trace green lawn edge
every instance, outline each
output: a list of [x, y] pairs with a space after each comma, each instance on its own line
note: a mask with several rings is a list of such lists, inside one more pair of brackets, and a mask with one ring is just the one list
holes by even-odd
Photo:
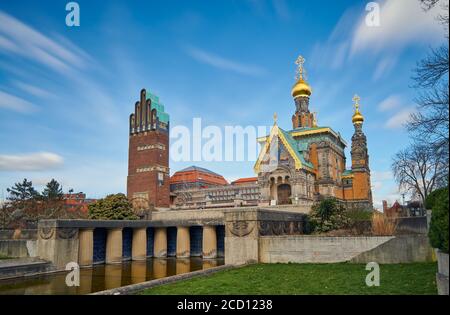
[[253, 264], [230, 270], [220, 271], [211, 275], [185, 280], [178, 282], [159, 286], [141, 291], [137, 294], [166, 295], [264, 295], [280, 295], [284, 294], [295, 295], [321, 295], [326, 294], [335, 295], [437, 295], [436, 278], [437, 265], [434, 261], [430, 263], [390, 264], [380, 265], [380, 286], [366, 286], [365, 279], [371, 270], [366, 270], [366, 264], [339, 263], [331, 264]]

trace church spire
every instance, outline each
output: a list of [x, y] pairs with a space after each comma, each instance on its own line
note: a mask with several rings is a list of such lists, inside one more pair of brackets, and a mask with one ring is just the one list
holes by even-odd
[[293, 128], [309, 128], [317, 126], [317, 121], [315, 115], [309, 111], [309, 99], [311, 95], [312, 91], [311, 87], [306, 81], [306, 71], [304, 67], [305, 61], [306, 61], [304, 57], [300, 55], [296, 60], [295, 63], [297, 66], [296, 73], [297, 71], [296, 80], [297, 80], [292, 89], [291, 93], [294, 99], [296, 109], [295, 113], [292, 117]]
[[305, 59], [304, 57], [300, 55], [296, 60], [295, 63], [297, 65], [297, 69], [296, 71], [297, 73], [296, 78], [297, 82], [294, 85], [292, 89], [292, 95], [295, 99], [299, 97], [305, 97], [309, 98], [312, 92], [312, 90], [308, 83], [304, 80], [306, 80], [306, 71], [304, 67]]
[[352, 100], [354, 101], [354, 113], [352, 117], [352, 120], [353, 124], [362, 124], [364, 120], [364, 116], [361, 113], [359, 109], [360, 105], [359, 106], [360, 97], [356, 94], [355, 94]]

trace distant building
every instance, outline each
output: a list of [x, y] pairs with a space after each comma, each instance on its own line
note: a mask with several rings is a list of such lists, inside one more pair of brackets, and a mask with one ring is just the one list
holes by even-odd
[[392, 206], [389, 207], [387, 201], [385, 200], [382, 201], [383, 205], [383, 213], [388, 217], [403, 217], [407, 216], [406, 213], [405, 209], [402, 207], [398, 201], [395, 201]]
[[127, 185], [127, 195], [135, 208], [147, 208], [151, 207], [160, 208], [168, 208], [170, 203], [169, 178], [169, 116], [164, 110], [164, 106], [156, 95], [148, 93], [143, 88], [140, 93], [140, 100], [135, 103], [134, 107], [134, 111], [129, 117], [129, 155]]
[[251, 177], [247, 178], [241, 178], [232, 182], [231, 185], [244, 185], [253, 184], [257, 184], [258, 180], [258, 178], [256, 177]]
[[171, 192], [173, 192], [181, 189], [194, 188], [205, 188], [228, 185], [228, 183], [223, 176], [213, 172], [207, 169], [195, 166], [191, 166], [176, 172], [171, 176], [170, 181], [170, 188]]
[[87, 212], [89, 204], [93, 203], [97, 200], [95, 199], [88, 199], [86, 198], [86, 194], [82, 192], [78, 192], [80, 193], [72, 193], [64, 194], [63, 198], [65, 206], [66, 206], [69, 211], [71, 210], [75, 210], [77, 209], [83, 212]]
[[230, 185], [223, 176], [207, 169], [195, 166], [191, 166], [175, 173], [170, 179], [171, 197], [171, 209], [198, 209], [243, 206], [256, 206], [260, 197], [260, 193], [256, 178], [245, 178], [235, 181]]
[[406, 206], [402, 206], [398, 201], [395, 201], [393, 205], [389, 207], [386, 200], [383, 200], [383, 212], [389, 217], [408, 217], [425, 216], [426, 212], [422, 205], [421, 201], [408, 201]]
[[419, 201], [408, 201], [406, 207], [408, 215], [408, 216], [412, 217], [419, 216], [426, 216], [426, 211], [423, 206], [423, 204]]

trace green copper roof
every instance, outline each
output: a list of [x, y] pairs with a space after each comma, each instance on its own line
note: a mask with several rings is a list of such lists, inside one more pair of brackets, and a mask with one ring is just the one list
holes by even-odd
[[[279, 129], [283, 134], [288, 143], [295, 153], [296, 155], [300, 160], [302, 164], [311, 168], [314, 168], [313, 164], [305, 160], [304, 155], [299, 152], [300, 146], [296, 141], [290, 134], [290, 133], [283, 130], [284, 129], [279, 128]], [[303, 149], [303, 146], [301, 150], [301, 151], [305, 151], [308, 149]]]
[[156, 109], [157, 113], [157, 118], [158, 116], [159, 121], [167, 124], [169, 123], [170, 117], [164, 110], [164, 105], [161, 103], [160, 102], [159, 97], [149, 92], [147, 92], [147, 99], [150, 99], [151, 101], [151, 107]]
[[343, 176], [350, 175], [354, 172], [351, 170], [345, 170], [342, 174]]

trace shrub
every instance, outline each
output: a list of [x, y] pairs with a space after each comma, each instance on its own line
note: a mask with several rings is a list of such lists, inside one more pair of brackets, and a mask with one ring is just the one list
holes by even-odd
[[429, 235], [430, 243], [432, 247], [437, 248], [443, 251], [448, 253], [449, 249], [449, 209], [448, 186], [447, 188], [441, 189], [436, 193], [432, 200], [433, 207], [432, 208], [432, 214], [429, 231]]
[[425, 208], [429, 210], [430, 210], [433, 208], [436, 201], [438, 197], [444, 191], [448, 191], [448, 188], [444, 188], [446, 187], [438, 189], [437, 189], [431, 192], [427, 197], [425, 201]]
[[397, 227], [397, 220], [395, 219], [389, 218], [385, 215], [381, 213], [375, 212], [374, 212], [372, 216], [372, 234], [378, 236], [389, 236], [394, 235], [395, 232]]
[[355, 235], [370, 234], [371, 232], [371, 222], [373, 211], [365, 209], [352, 209], [347, 211], [346, 215], [347, 215], [349, 223], [347, 228], [349, 229], [351, 233]]
[[313, 206], [310, 215], [310, 225], [312, 230], [318, 232], [326, 232], [343, 228], [347, 226], [349, 222], [348, 218], [346, 214], [345, 208], [341, 205], [333, 198], [326, 198]]
[[132, 205], [124, 194], [120, 193], [118, 194], [112, 194], [103, 199], [100, 199], [94, 203], [88, 206], [89, 210], [89, 219], [110, 220], [135, 220], [139, 218], [133, 211]]

